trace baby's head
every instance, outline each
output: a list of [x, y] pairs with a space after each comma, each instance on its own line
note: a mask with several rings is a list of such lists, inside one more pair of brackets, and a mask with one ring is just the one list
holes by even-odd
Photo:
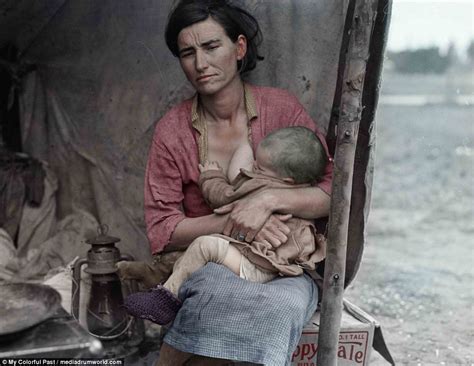
[[260, 143], [257, 149], [253, 170], [256, 172], [270, 176], [277, 177], [291, 183], [300, 184], [311, 184], [320, 180], [324, 174], [325, 167], [327, 163], [327, 157], [324, 148], [314, 132], [305, 127], [296, 126], [279, 129], [268, 134]]

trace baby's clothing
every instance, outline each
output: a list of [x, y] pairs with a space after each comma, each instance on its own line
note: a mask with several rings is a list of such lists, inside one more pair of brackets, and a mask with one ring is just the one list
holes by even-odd
[[[183, 255], [175, 264], [172, 274], [163, 286], [176, 295], [183, 282], [193, 273], [210, 262], [222, 265], [231, 245], [238, 249], [242, 255], [240, 266], [239, 277], [252, 282], [266, 283], [279, 275], [294, 276], [302, 274], [304, 269], [315, 270], [315, 264], [325, 258], [326, 244], [324, 236], [316, 233], [316, 229], [311, 221], [298, 218], [292, 218], [285, 223], [290, 229], [287, 242], [283, 243], [277, 248], [265, 243], [254, 241], [250, 243], [239, 241], [227, 236], [219, 234], [198, 237], [192, 242]], [[242, 169], [230, 186], [226, 177], [221, 170], [209, 170], [202, 173], [199, 182], [203, 195], [210, 206], [214, 208], [234, 201], [247, 195], [269, 188], [302, 188], [310, 185], [296, 185], [287, 183], [280, 179], [250, 172]]]
[[[326, 253], [326, 241], [323, 235], [317, 233], [312, 221], [298, 218], [292, 218], [285, 223], [290, 229], [287, 242], [276, 248], [268, 244], [256, 241], [249, 243], [239, 241], [233, 238], [218, 234], [215, 234], [227, 240], [232, 244], [251, 262], [260, 268], [268, 271], [293, 276], [302, 274], [304, 269], [315, 270], [315, 264], [323, 260]], [[280, 179], [247, 171], [242, 169], [240, 173], [230, 185], [227, 178], [220, 170], [209, 170], [201, 173], [199, 184], [204, 197], [209, 205], [214, 208], [230, 203], [245, 196], [267, 189], [276, 188], [294, 189], [311, 186], [309, 184], [297, 185], [287, 183]]]

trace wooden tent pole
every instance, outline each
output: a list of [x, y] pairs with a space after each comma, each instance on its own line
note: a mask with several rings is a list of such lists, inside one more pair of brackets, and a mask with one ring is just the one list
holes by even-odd
[[334, 170], [328, 233], [328, 247], [325, 265], [320, 330], [319, 334], [317, 362], [318, 366], [337, 366], [337, 351], [342, 310], [345, 276], [346, 255], [354, 160], [359, 127], [363, 108], [362, 103], [363, 90], [373, 24], [375, 18], [376, 0], [350, 0], [348, 10], [348, 16], [354, 8], [353, 18], [345, 20], [351, 22], [350, 39], [347, 50], [341, 96], [339, 119], [337, 126], [337, 137], [335, 151]]

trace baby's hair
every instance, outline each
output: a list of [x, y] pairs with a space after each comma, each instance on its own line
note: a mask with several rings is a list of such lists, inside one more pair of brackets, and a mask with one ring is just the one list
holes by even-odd
[[259, 146], [264, 149], [269, 154], [273, 170], [281, 177], [286, 177], [293, 178], [296, 184], [311, 184], [320, 181], [324, 173], [328, 159], [324, 148], [320, 141], [313, 131], [308, 128], [300, 126], [294, 126], [276, 130], [268, 134], [261, 142]]

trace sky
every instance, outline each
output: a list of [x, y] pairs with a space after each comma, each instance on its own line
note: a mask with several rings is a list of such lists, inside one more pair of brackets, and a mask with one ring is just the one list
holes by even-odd
[[459, 53], [463, 53], [471, 40], [474, 40], [474, 0], [393, 0], [392, 15], [391, 23], [387, 48], [393, 51], [433, 46], [440, 46], [442, 50], [446, 50], [450, 42], [454, 42]]

